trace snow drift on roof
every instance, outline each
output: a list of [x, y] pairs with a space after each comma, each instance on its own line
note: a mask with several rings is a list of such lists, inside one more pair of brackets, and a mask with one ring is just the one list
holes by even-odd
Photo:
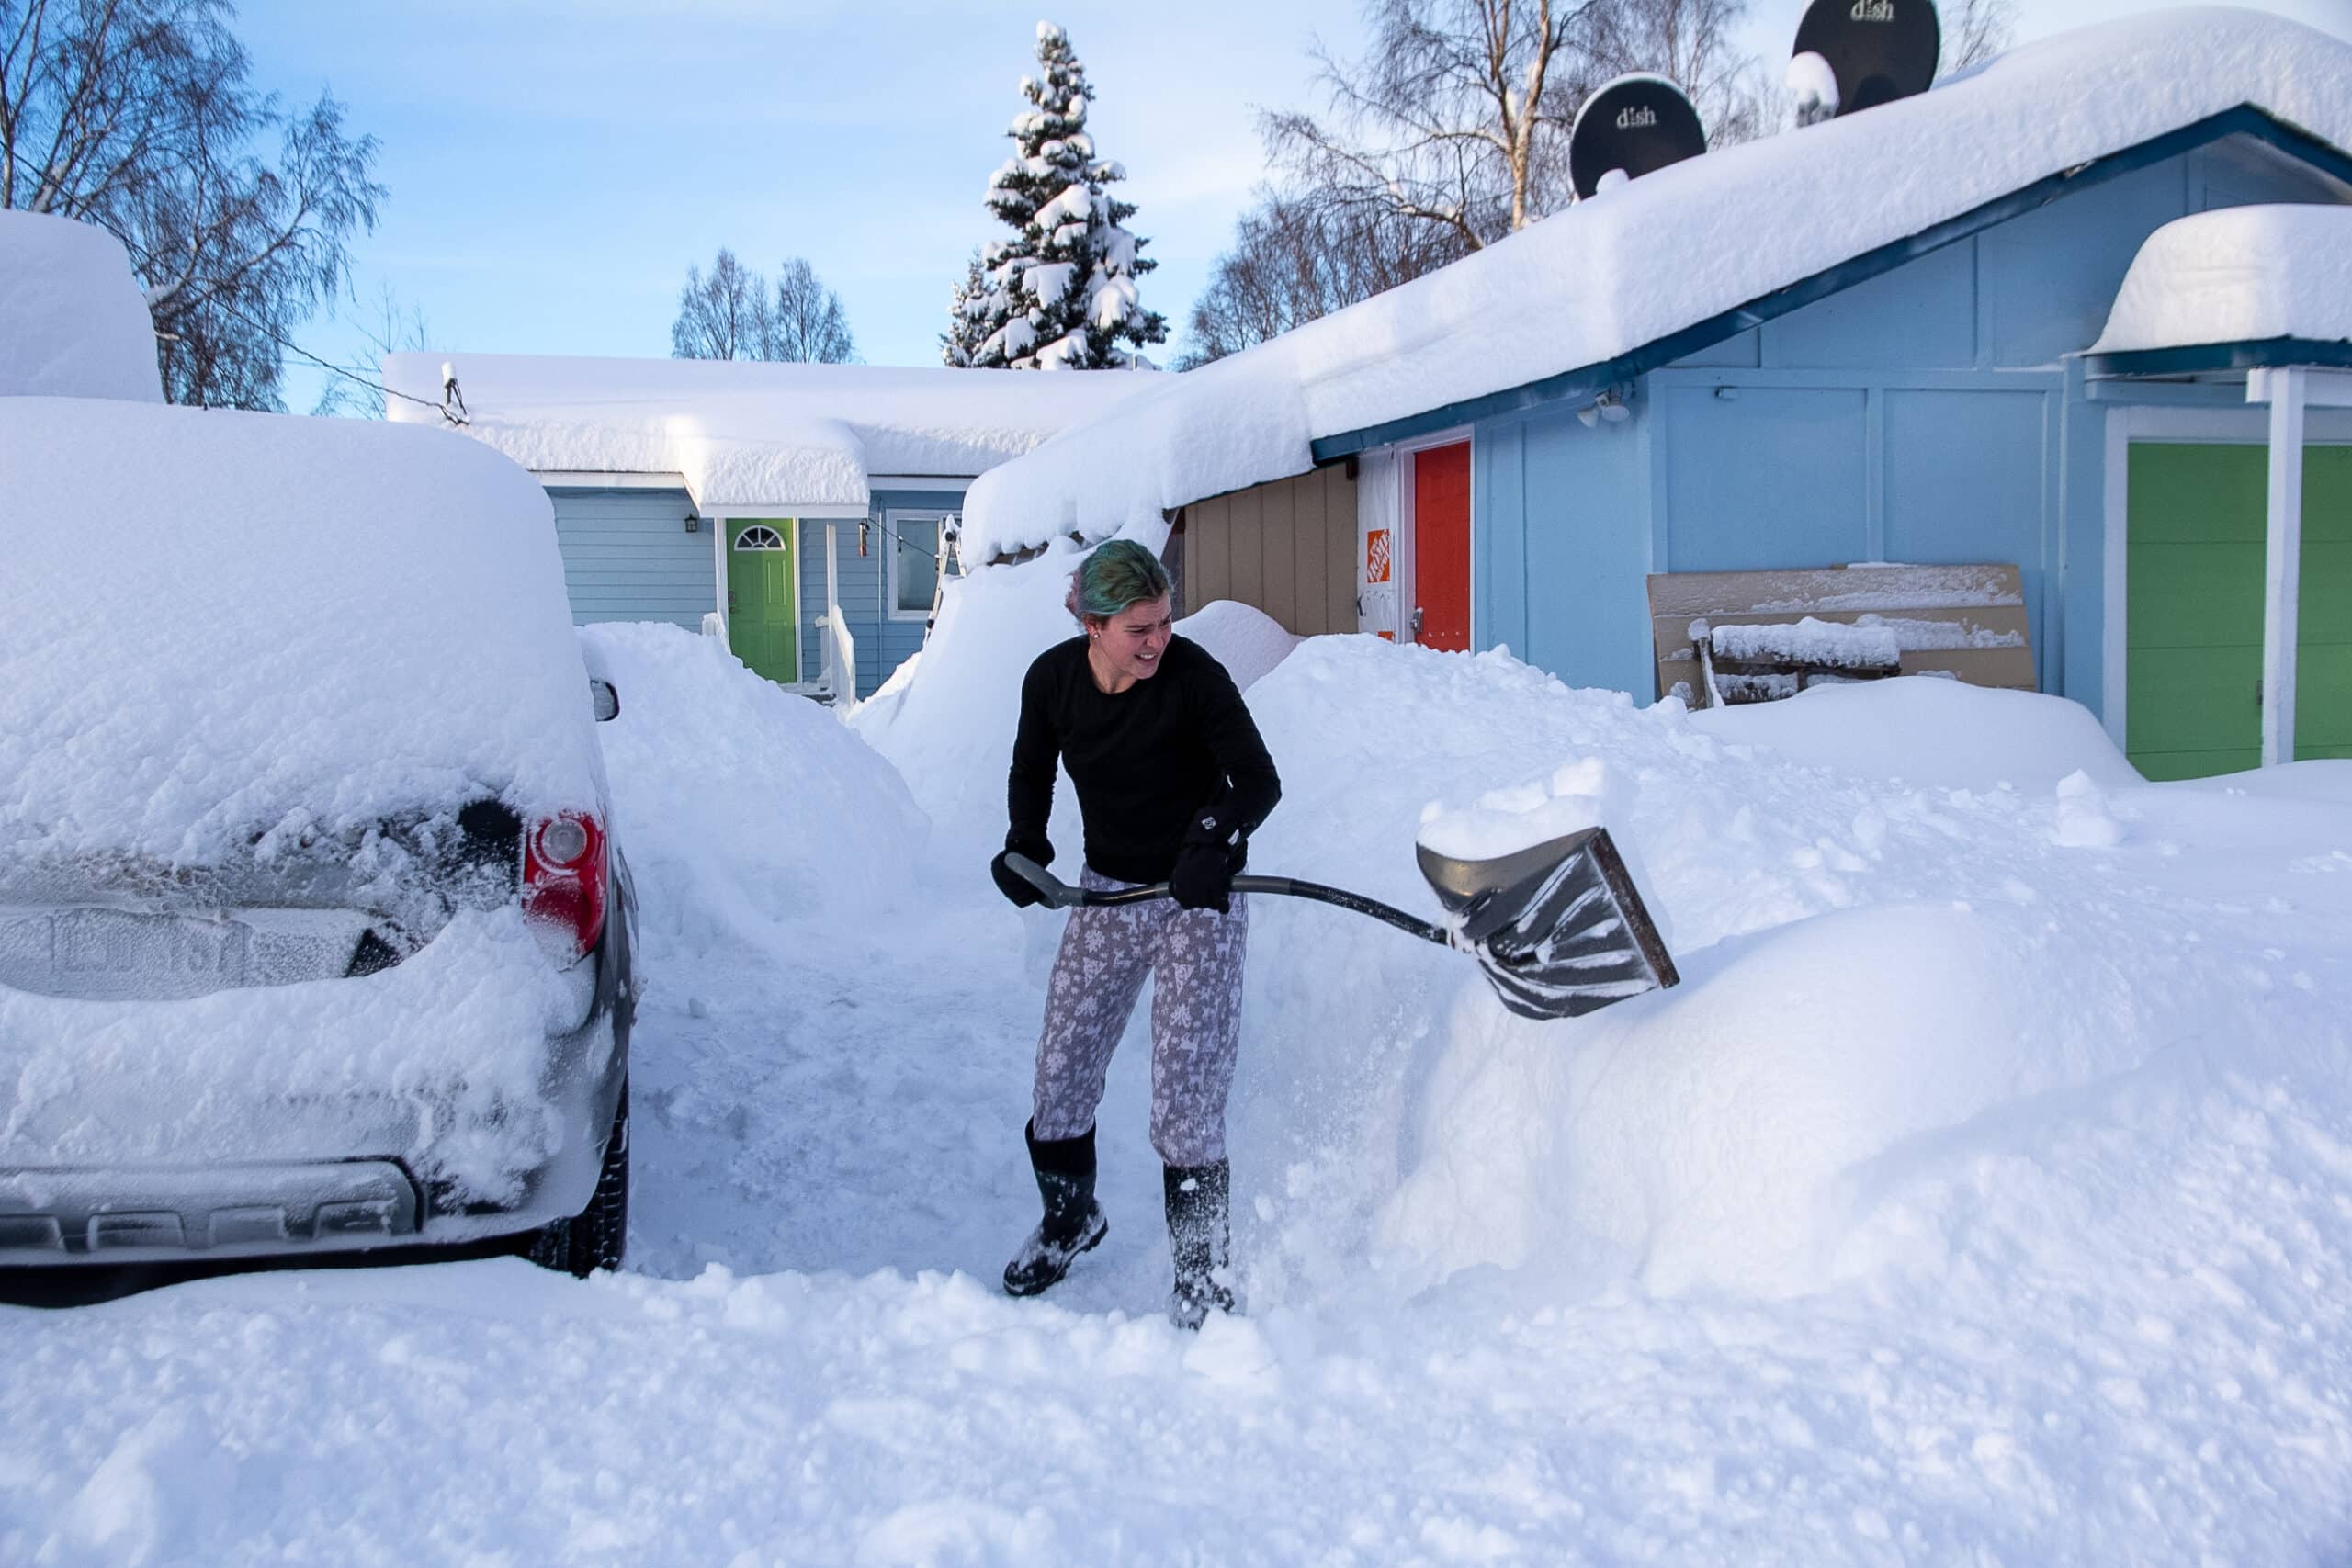
[[2276, 17], [2228, 7], [2199, 7], [2142, 16], [2030, 44], [1925, 95], [1678, 164], [1556, 215], [1455, 264], [1217, 364], [1173, 378], [980, 479], [967, 499], [965, 545], [976, 558], [1033, 546], [1059, 532], [1100, 537], [1170, 507], [1308, 469], [1310, 443], [1604, 363], [2033, 184], [2247, 103], [2340, 147], [2352, 148], [2352, 44]]
[[971, 476], [1026, 452], [1062, 429], [1156, 381], [1145, 374], [1070, 374], [826, 365], [411, 353], [384, 360], [390, 417], [406, 422], [440, 423], [444, 364], [454, 370], [470, 419], [464, 431], [536, 471], [679, 473], [699, 506], [865, 508], [871, 475]]
[[2352, 208], [2312, 205], [2269, 205], [2226, 209], [2187, 217], [2160, 227], [2140, 249], [2125, 278], [2096, 353], [2114, 353], [2290, 337], [2317, 341], [2352, 340]]
[[523, 813], [595, 805], [602, 769], [547, 498], [526, 474], [493, 453], [437, 433], [365, 423], [28, 397], [0, 405], [0, 851], [46, 858], [113, 852], [187, 866], [221, 863], [272, 829], [333, 831], [481, 793], [500, 795]]
[[64, 218], [0, 209], [0, 396], [60, 396], [161, 402], [163, 398], [152, 319], [122, 244], [104, 230]]

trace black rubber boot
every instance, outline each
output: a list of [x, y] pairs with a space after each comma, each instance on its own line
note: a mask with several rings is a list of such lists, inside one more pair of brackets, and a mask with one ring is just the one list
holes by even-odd
[[1229, 1248], [1229, 1162], [1221, 1160], [1206, 1166], [1164, 1168], [1165, 1201], [1174, 1269], [1174, 1287], [1169, 1308], [1170, 1321], [1182, 1329], [1198, 1329], [1211, 1310], [1230, 1314], [1235, 1309], [1235, 1297], [1214, 1275], [1227, 1267]]
[[1076, 1138], [1045, 1141], [1035, 1139], [1033, 1123], [1023, 1131], [1044, 1206], [1044, 1218], [1003, 1271], [1003, 1285], [1009, 1295], [1028, 1296], [1040, 1293], [1063, 1279], [1078, 1256], [1100, 1244], [1107, 1231], [1107, 1222], [1094, 1198], [1096, 1168], [1093, 1129]]

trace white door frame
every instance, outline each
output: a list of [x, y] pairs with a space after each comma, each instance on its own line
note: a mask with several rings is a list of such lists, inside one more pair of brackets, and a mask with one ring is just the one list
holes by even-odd
[[[2108, 405], [2104, 436], [2104, 505], [2102, 680], [2103, 726], [2120, 750], [2127, 748], [2129, 446], [2135, 443], [2181, 443], [2256, 446], [2267, 445], [2271, 434], [2271, 412], [2256, 405]], [[2306, 413], [2294, 471], [2301, 476], [2301, 445], [2352, 443], [2352, 411], [2310, 409]], [[2269, 761], [2274, 735], [2270, 716], [2276, 677], [2266, 651], [2265, 761]], [[2291, 759], [2291, 714], [2287, 728], [2288, 759]]]
[[1469, 642], [1471, 652], [1478, 649], [1477, 558], [1477, 484], [1474, 425], [1461, 425], [1398, 443], [1388, 449], [1396, 455], [1397, 529], [1398, 641], [1419, 642], [1413, 618], [1419, 608], [1418, 586], [1418, 523], [1412, 456], [1421, 451], [1460, 444], [1470, 445], [1467, 531]]

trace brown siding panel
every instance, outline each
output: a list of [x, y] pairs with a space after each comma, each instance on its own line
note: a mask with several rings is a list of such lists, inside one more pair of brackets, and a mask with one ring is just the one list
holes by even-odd
[[1232, 553], [1231, 596], [1238, 601], [1266, 609], [1267, 605], [1264, 590], [1262, 520], [1264, 486], [1226, 497], [1228, 523], [1227, 531]]
[[1231, 536], [1229, 510], [1222, 500], [1212, 500], [1187, 506], [1186, 548], [1191, 608], [1194, 610], [1216, 600], [1231, 596]]
[[1260, 525], [1264, 568], [1262, 600], [1270, 614], [1287, 627], [1297, 625], [1297, 578], [1295, 544], [1299, 529], [1303, 486], [1266, 486], [1260, 493]]
[[1193, 612], [1218, 599], [1229, 599], [1259, 608], [1297, 636], [1355, 631], [1356, 489], [1341, 466], [1333, 466], [1185, 506], [1186, 609]]

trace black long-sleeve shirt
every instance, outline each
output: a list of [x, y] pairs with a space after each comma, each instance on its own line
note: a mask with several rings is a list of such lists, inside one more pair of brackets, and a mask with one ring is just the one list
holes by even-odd
[[1114, 879], [1142, 884], [1167, 880], [1188, 827], [1204, 807], [1217, 806], [1219, 819], [1248, 834], [1272, 811], [1281, 794], [1276, 772], [1234, 681], [1215, 658], [1188, 638], [1171, 637], [1157, 672], [1114, 694], [1100, 690], [1089, 667], [1087, 637], [1080, 636], [1048, 649], [1033, 662], [1024, 679], [1008, 788], [1009, 848], [1043, 859], [1057, 758], [1069, 770], [1081, 808], [1086, 863]]

